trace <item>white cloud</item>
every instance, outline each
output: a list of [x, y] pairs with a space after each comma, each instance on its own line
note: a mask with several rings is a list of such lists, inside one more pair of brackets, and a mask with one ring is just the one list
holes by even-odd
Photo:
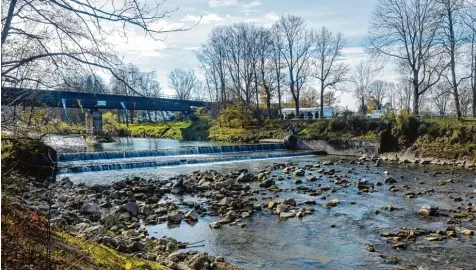
[[239, 4], [237, 0], [209, 0], [208, 3], [208, 5], [212, 8], [220, 7], [225, 6], [231, 6]]
[[181, 21], [184, 22], [189, 22], [196, 23], [200, 21], [200, 24], [209, 24], [216, 23], [224, 21], [224, 18], [215, 13], [211, 13], [211, 14], [204, 15], [200, 17], [201, 16], [191, 15], [189, 14], [184, 17]]
[[259, 6], [261, 5], [261, 2], [259, 1], [253, 1], [248, 4], [246, 4], [245, 3], [244, 8], [249, 8]]

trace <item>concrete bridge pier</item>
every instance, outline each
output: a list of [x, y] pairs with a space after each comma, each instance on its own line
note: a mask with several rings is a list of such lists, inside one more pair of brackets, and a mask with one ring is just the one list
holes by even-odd
[[85, 118], [87, 133], [89, 135], [101, 135], [102, 133], [102, 112], [95, 108], [93, 108], [85, 113]]

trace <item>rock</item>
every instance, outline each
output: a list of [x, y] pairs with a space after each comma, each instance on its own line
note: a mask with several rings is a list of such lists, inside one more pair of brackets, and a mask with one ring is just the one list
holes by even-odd
[[339, 200], [337, 199], [332, 199], [334, 200], [329, 201], [324, 204], [325, 207], [334, 207], [338, 205], [339, 204]]
[[305, 217], [304, 216], [304, 212], [300, 211], [299, 210], [296, 214], [296, 217], [301, 218]]
[[205, 265], [208, 261], [208, 258], [205, 256], [199, 253], [198, 253], [191, 258], [189, 265], [192, 269], [197, 270], [203, 269]]
[[183, 216], [180, 212], [176, 211], [171, 211], [167, 216], [168, 223], [169, 222], [174, 224], [178, 224], [182, 222]]
[[174, 241], [169, 241], [166, 246], [166, 251], [171, 253], [176, 251], [178, 250], [178, 246], [176, 242]]
[[283, 212], [285, 212], [289, 211], [290, 208], [289, 205], [287, 205], [282, 203], [280, 204], [276, 207], [276, 213], [279, 214]]
[[267, 207], [269, 208], [267, 209], [272, 209], [276, 207], [277, 207], [277, 202], [269, 202]]
[[397, 183], [397, 180], [395, 178], [391, 177], [387, 177], [384, 182], [386, 183], [384, 184], [392, 184]]
[[140, 212], [142, 212], [140, 213], [146, 216], [149, 216], [154, 214], [154, 210], [151, 207], [147, 206], [145, 207], [143, 207]]
[[110, 188], [109, 187], [108, 185], [94, 185], [89, 188], [97, 193], [103, 192], [104, 191]]
[[434, 216], [438, 216], [438, 209], [435, 207], [430, 206], [426, 205], [425, 205], [417, 212], [421, 215], [425, 217]]
[[247, 173], [242, 173], [237, 177], [236, 181], [240, 183], [252, 182], [255, 181], [255, 176], [253, 174]]
[[259, 186], [264, 188], [268, 188], [274, 185], [275, 183], [275, 181], [271, 179], [266, 179], [268, 180], [265, 180], [259, 184]]
[[196, 213], [193, 209], [191, 210], [190, 210], [184, 214], [184, 219], [187, 220], [193, 221], [197, 221], [199, 217], [198, 213]]
[[316, 203], [316, 201], [312, 200], [308, 200], [304, 201], [304, 204], [311, 205], [315, 205]]
[[219, 201], [218, 204], [220, 206], [227, 206], [231, 204], [232, 203], [232, 199], [228, 197], [225, 197]]
[[299, 179], [295, 181], [294, 184], [302, 184], [302, 180]]
[[291, 198], [286, 198], [288, 199], [285, 199], [283, 203], [290, 206], [294, 206], [292, 207], [296, 206], [296, 202], [295, 199]]
[[293, 176], [297, 177], [299, 176], [303, 176], [305, 175], [305, 171], [301, 169], [297, 169], [299, 170], [294, 171]]
[[325, 166], [326, 165], [334, 165], [334, 162], [332, 161], [326, 160], [328, 161], [324, 161], [320, 164], [323, 165]]
[[257, 177], [259, 181], [265, 180], [267, 176], [267, 174], [265, 173], [259, 173]]
[[396, 249], [406, 249], [406, 245], [407, 246], [405, 242], [396, 242], [395, 244], [394, 242], [393, 248]]
[[95, 215], [102, 214], [103, 211], [102, 210], [98, 204], [91, 202], [87, 202], [83, 207], [81, 211], [86, 214]]
[[374, 188], [374, 184], [372, 183], [368, 183], [367, 180], [363, 179], [362, 179], [358, 181], [358, 189], [372, 189]]
[[317, 181], [317, 177], [315, 176], [311, 176], [306, 179], [310, 182], [313, 182]]
[[136, 216], [137, 215], [139, 211], [139, 207], [137, 203], [133, 202], [128, 202], [122, 206], [122, 210], [124, 210], [134, 216]]
[[279, 215], [280, 218], [283, 219], [292, 218], [296, 216], [297, 215], [293, 212], [281, 212]]
[[135, 252], [139, 252], [144, 250], [145, 246], [144, 244], [138, 241], [134, 241], [133, 243], [127, 246], [127, 247], [130, 251], [130, 252], [134, 253]]
[[396, 209], [391, 205], [389, 205], [385, 207], [385, 211], [386, 210], [390, 212], [391, 212]]
[[73, 187], [74, 186], [73, 182], [68, 178], [70, 177], [65, 177], [60, 180], [59, 185], [65, 188], [68, 188], [69, 189]]
[[222, 224], [219, 222], [211, 222], [213, 223], [209, 223], [209, 227], [214, 228], [212, 229], [217, 229], [221, 228]]
[[472, 236], [474, 235], [474, 231], [467, 229], [462, 230], [461, 232], [463, 235]]

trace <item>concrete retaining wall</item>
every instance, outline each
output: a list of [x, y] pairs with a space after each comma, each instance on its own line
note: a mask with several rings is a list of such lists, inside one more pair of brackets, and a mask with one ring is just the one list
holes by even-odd
[[348, 140], [344, 141], [338, 140], [331, 141], [319, 140], [300, 140], [298, 144], [298, 150], [307, 150], [320, 151], [325, 152], [330, 155], [358, 156], [361, 156], [365, 154], [370, 155], [378, 155], [379, 147], [379, 142], [360, 140]]

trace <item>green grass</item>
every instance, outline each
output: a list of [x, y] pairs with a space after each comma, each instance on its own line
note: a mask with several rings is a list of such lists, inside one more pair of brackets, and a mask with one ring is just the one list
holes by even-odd
[[142, 123], [132, 124], [128, 127], [130, 132], [133, 137], [142, 137], [163, 138], [167, 138], [183, 140], [183, 139], [190, 140], [207, 140], [209, 131], [210, 125], [208, 121], [204, 120], [205, 121], [177, 121], [150, 123]]
[[113, 249], [103, 245], [94, 243], [74, 237], [66, 233], [57, 233], [63, 240], [70, 244], [74, 245], [78, 247], [82, 250], [88, 253], [98, 264], [103, 265], [107, 269], [120, 269], [157, 270], [167, 269], [167, 268], [156, 262], [142, 260], [130, 255], [124, 254], [117, 251]]

